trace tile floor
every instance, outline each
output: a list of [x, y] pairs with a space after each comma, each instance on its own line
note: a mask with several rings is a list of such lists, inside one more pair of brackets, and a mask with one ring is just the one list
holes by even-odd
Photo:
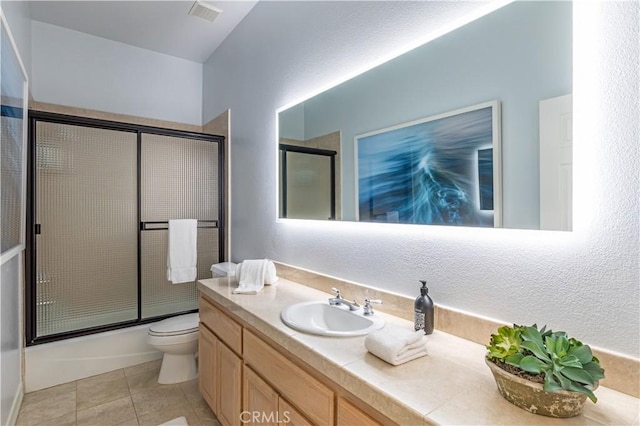
[[220, 426], [220, 424], [199, 393], [197, 380], [171, 385], [161, 385], [156, 382], [160, 366], [160, 360], [158, 360], [95, 376], [31, 393], [25, 394], [17, 421], [18, 426], [148, 426], [156, 426], [181, 416], [186, 417], [189, 426]]

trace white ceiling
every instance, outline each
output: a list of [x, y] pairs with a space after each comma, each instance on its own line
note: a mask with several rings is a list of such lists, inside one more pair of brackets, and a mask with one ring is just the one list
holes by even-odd
[[194, 1], [30, 1], [31, 15], [32, 19], [135, 46], [201, 63], [205, 62], [226, 37], [249, 12], [258, 1], [206, 1], [210, 4], [223, 11], [212, 24], [201, 18], [186, 15]]

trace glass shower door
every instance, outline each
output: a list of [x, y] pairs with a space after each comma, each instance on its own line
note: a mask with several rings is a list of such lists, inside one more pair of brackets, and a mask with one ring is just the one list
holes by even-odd
[[197, 239], [197, 279], [211, 278], [210, 266], [219, 261], [219, 217], [218, 144], [210, 141], [143, 133], [141, 150], [141, 263], [142, 319], [197, 309], [198, 301], [195, 281], [190, 283], [173, 284], [166, 279], [168, 228], [167, 222], [171, 219], [195, 219], [199, 221]]
[[137, 174], [137, 133], [38, 121], [36, 127], [36, 221], [36, 245], [35, 310], [37, 328], [36, 335], [40, 337], [77, 330], [136, 320], [138, 299], [137, 286], [138, 274], [137, 253], [138, 249]]

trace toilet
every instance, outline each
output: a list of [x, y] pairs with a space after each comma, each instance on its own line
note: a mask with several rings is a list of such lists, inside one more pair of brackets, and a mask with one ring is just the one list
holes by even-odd
[[179, 383], [197, 378], [197, 372], [195, 358], [198, 349], [199, 325], [199, 313], [192, 313], [166, 319], [151, 325], [149, 329], [147, 341], [150, 346], [164, 353], [161, 368], [158, 379], [158, 383], [163, 384]]

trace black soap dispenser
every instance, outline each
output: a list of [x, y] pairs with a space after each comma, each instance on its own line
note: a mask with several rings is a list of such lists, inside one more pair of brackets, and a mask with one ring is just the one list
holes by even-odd
[[423, 329], [425, 334], [429, 335], [433, 333], [434, 327], [434, 305], [432, 300], [429, 296], [425, 280], [420, 280], [422, 286], [420, 289], [420, 296], [417, 297], [414, 304], [414, 327], [416, 331]]

